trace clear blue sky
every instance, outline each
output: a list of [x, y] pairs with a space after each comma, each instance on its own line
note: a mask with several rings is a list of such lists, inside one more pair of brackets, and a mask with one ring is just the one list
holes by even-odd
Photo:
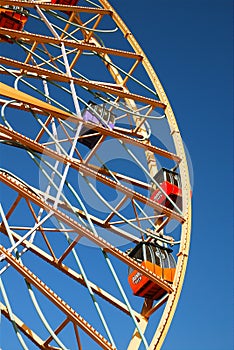
[[[191, 156], [194, 174], [193, 203], [193, 224], [190, 257], [185, 281], [180, 301], [168, 335], [162, 350], [233, 350], [233, 297], [234, 293], [233, 284], [233, 161], [233, 2], [229, 0], [180, 0], [176, 1], [170, 0], [123, 1], [113, 0], [110, 1], [131, 30], [153, 65], [164, 87], [175, 113], [183, 139]], [[19, 350], [13, 349], [3, 348], [3, 350]]]
[[162, 350], [230, 350], [234, 349], [233, 338], [233, 298], [234, 294], [233, 283], [233, 108], [233, 2], [229, 0], [189, 0], [157, 0], [137, 1], [129, 0], [123, 2], [111, 1], [131, 29], [156, 70], [173, 107], [184, 141], [188, 148], [192, 161], [194, 172], [193, 213], [193, 225], [190, 258], [182, 294], [173, 322]]

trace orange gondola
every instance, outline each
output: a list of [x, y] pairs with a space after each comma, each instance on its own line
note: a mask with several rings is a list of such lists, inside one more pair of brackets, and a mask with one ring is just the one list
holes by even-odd
[[[172, 283], [174, 278], [176, 265], [175, 260], [172, 254], [172, 250], [155, 243], [145, 241], [141, 241], [129, 254], [129, 256], [167, 282]], [[128, 281], [134, 295], [155, 300], [159, 299], [167, 293], [163, 288], [135, 269], [129, 268]]]

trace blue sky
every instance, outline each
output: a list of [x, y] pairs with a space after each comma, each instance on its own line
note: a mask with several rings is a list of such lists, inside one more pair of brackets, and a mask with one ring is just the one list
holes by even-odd
[[192, 161], [194, 173], [193, 208], [193, 224], [190, 257], [184, 285], [180, 301], [168, 335], [163, 347], [164, 350], [233, 350], [233, 294], [233, 181], [233, 1], [207, 0], [190, 1], [180, 0], [176, 1], [166, 0], [138, 2], [128, 0], [126, 5], [118, 5], [119, 1], [112, 2], [115, 7], [131, 29], [153, 65], [165, 89], [174, 110], [184, 141], [188, 148]]
[[190, 256], [184, 286], [177, 310], [162, 350], [232, 350], [234, 346], [233, 341], [233, 277], [233, 123], [233, 3], [229, 0], [220, 1], [202, 0], [195, 1], [149, 0], [143, 2], [130, 0], [126, 1], [112, 0], [112, 4], [131, 30], [153, 65], [164, 87], [175, 113], [183, 139], [188, 149], [192, 162], [194, 177], [193, 200], [193, 224]]

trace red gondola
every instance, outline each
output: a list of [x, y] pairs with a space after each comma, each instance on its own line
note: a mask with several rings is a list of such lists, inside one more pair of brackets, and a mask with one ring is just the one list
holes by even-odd
[[173, 209], [174, 207], [173, 203], [166, 197], [165, 192], [169, 198], [174, 202], [179, 209], [182, 209], [182, 197], [181, 184], [180, 175], [176, 172], [165, 168], [161, 168], [154, 178], [157, 183], [159, 184], [163, 191], [162, 190], [158, 188], [154, 190], [150, 198], [151, 199], [164, 206], [165, 206], [170, 209]]
[[76, 6], [79, 0], [52, 0], [51, 2], [54, 4], [58, 4], [72, 6]]
[[[155, 243], [142, 241], [129, 253], [129, 256], [148, 269], [167, 282], [172, 283], [174, 278], [176, 264], [171, 249], [163, 247]], [[159, 299], [167, 293], [163, 288], [156, 283], [152, 281], [140, 272], [129, 267], [128, 281], [134, 295], [155, 300]]]
[[[104, 103], [100, 105], [93, 103], [95, 102], [90, 101], [88, 107], [84, 109], [83, 113], [82, 114], [83, 119], [87, 122], [90, 122], [97, 125], [101, 125], [105, 127], [108, 125], [110, 129], [113, 129], [115, 124], [115, 116], [112, 112], [107, 109], [106, 104], [107, 103]], [[85, 145], [91, 149], [95, 146], [101, 137], [101, 134], [94, 130], [86, 127], [87, 126], [83, 126], [81, 129], [81, 134], [80, 132], [81, 137], [79, 138], [79, 142]]]
[[[28, 19], [28, 12], [26, 9], [18, 7], [12, 6], [5, 6], [0, 8], [0, 27], [2, 28], [11, 29], [15, 30], [22, 31]], [[9, 38], [3, 35], [0, 35], [0, 40], [6, 41], [12, 43], [14, 42]]]
[[[54, 4], [57, 4], [71, 6], [76, 6], [79, 0], [54, 0], [50, 1]], [[68, 11], [61, 11], [69, 15], [72, 12]]]

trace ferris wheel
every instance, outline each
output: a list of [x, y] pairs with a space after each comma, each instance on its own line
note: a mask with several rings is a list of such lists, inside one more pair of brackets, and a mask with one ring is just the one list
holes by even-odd
[[1, 152], [0, 180], [1, 203], [0, 207], [1, 237], [0, 251], [1, 261], [1, 303], [3, 344], [14, 344], [14, 349], [120, 349], [160, 349], [169, 329], [181, 293], [189, 252], [191, 221], [191, 183], [186, 152], [171, 106], [153, 68], [131, 32], [107, 0], [72, 0], [32, 1], [0, 0], [0, 74], [0, 103], [1, 115], [0, 132]]

